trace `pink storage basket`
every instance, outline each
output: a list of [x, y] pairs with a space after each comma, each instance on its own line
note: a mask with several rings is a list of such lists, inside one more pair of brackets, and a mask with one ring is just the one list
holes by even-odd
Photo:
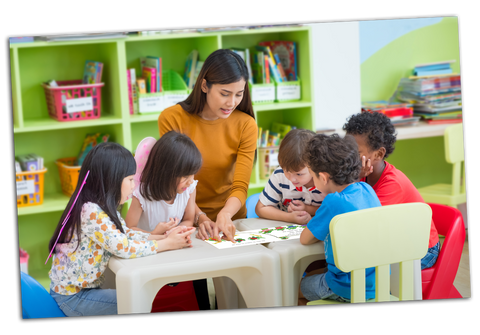
[[[101, 89], [105, 83], [87, 84], [83, 84], [81, 80], [71, 80], [69, 81], [57, 81], [58, 87], [52, 87], [44, 83], [42, 85], [44, 89], [48, 108], [49, 116], [59, 121], [71, 121], [93, 119], [99, 118], [101, 113]], [[93, 108], [91, 110], [67, 113], [67, 100], [71, 99], [84, 98], [86, 97], [92, 97]]]

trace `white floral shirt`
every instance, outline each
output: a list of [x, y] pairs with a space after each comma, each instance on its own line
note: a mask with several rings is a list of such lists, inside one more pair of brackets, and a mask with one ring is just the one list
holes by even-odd
[[77, 249], [78, 238], [75, 231], [69, 243], [57, 244], [52, 261], [52, 265], [49, 275], [51, 280], [50, 289], [59, 294], [66, 295], [72, 295], [77, 293], [83, 288], [97, 288], [104, 282], [104, 272], [112, 255], [122, 258], [135, 258], [155, 254], [158, 247], [156, 240], [146, 240], [150, 234], [132, 230], [127, 227], [119, 212], [117, 214], [124, 230], [125, 234], [118, 230], [113, 222], [103, 210], [97, 204], [88, 202], [83, 205], [81, 215], [81, 240]]

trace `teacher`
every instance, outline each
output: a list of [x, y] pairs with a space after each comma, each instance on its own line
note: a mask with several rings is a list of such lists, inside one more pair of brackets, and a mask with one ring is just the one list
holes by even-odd
[[246, 217], [246, 198], [255, 156], [258, 130], [254, 115], [248, 83], [248, 71], [245, 63], [239, 55], [228, 49], [219, 49], [208, 56], [203, 65], [192, 91], [186, 100], [164, 110], [158, 117], [158, 123], [160, 136], [171, 130], [176, 130], [189, 136], [202, 154], [203, 164], [200, 170], [195, 176], [198, 181], [196, 198], [195, 223], [198, 228], [197, 238], [204, 239], [211, 237], [220, 240], [219, 232], [222, 231], [226, 238], [233, 242], [236, 229], [231, 221]]

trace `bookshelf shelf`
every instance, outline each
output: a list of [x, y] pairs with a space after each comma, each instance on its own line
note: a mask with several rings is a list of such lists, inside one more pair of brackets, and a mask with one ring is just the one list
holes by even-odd
[[[232, 31], [201, 33], [179, 33], [132, 36], [114, 39], [53, 42], [39, 42], [15, 44], [10, 45], [10, 49], [14, 138], [15, 155], [34, 153], [44, 157], [44, 165], [48, 169], [44, 182], [44, 203], [39, 206], [18, 208], [19, 245], [30, 253], [29, 271], [37, 280], [44, 281], [48, 288], [48, 272], [51, 264], [43, 265], [47, 256], [47, 244], [69, 199], [62, 193], [58, 170], [55, 161], [60, 158], [77, 156], [86, 134], [99, 132], [110, 134], [109, 140], [119, 143], [133, 152], [141, 140], [148, 136], [159, 138], [157, 122], [158, 114], [129, 115], [126, 68], [135, 68], [138, 74], [140, 69], [138, 58], [148, 55], [162, 57], [162, 70], [172, 70], [183, 75], [186, 57], [194, 49], [198, 49], [200, 61], [204, 61], [209, 54], [220, 48], [248, 48], [253, 51], [258, 42], [272, 40], [290, 40], [297, 42], [298, 70], [301, 86], [301, 101], [254, 105], [257, 124], [264, 129], [270, 128], [273, 122], [285, 123], [300, 128], [314, 129], [314, 114], [311, 35], [310, 26], [299, 27], [277, 27]], [[49, 118], [44, 92], [41, 83], [51, 79], [60, 80], [82, 79], [85, 60], [95, 60], [103, 63], [101, 117], [97, 119], [66, 122], [60, 122]], [[259, 178], [258, 156], [251, 175], [250, 191], [263, 187], [267, 181]]]

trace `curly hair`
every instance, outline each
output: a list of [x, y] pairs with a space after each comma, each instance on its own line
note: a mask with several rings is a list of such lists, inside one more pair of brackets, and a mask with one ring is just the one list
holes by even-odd
[[396, 136], [395, 129], [390, 120], [386, 115], [376, 112], [371, 113], [367, 112], [363, 112], [351, 116], [343, 126], [343, 130], [350, 135], [366, 135], [367, 143], [371, 150], [377, 150], [382, 147], [384, 147], [386, 151], [384, 158], [387, 158], [394, 150], [394, 145], [396, 141]]
[[353, 136], [347, 135], [342, 139], [337, 133], [330, 136], [322, 134], [317, 134], [309, 141], [305, 150], [303, 157], [308, 166], [317, 176], [321, 172], [325, 172], [329, 174], [331, 180], [338, 185], [344, 185], [353, 183], [358, 179], [361, 169], [361, 161], [358, 152], [358, 146]]

